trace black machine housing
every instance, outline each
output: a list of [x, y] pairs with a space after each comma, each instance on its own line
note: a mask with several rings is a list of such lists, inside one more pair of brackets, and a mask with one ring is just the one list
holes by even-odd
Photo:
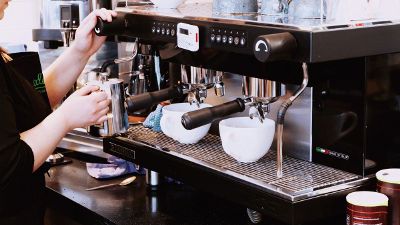
[[[117, 35], [120, 42], [135, 36], [145, 42], [160, 46], [164, 50], [160, 54], [163, 59], [174, 64], [189, 65], [277, 81], [291, 85], [299, 85], [302, 80], [302, 62], [308, 63], [310, 80], [308, 89], [310, 105], [306, 112], [309, 117], [309, 151], [306, 157], [300, 159], [354, 174], [359, 178], [348, 183], [319, 191], [313, 189], [307, 197], [288, 199], [223, 171], [202, 165], [196, 161], [181, 157], [168, 149], [141, 141], [132, 140], [123, 135], [105, 139], [104, 144], [105, 151], [164, 174], [181, 180], [201, 189], [241, 204], [288, 224], [301, 224], [345, 212], [345, 195], [353, 191], [366, 188], [371, 176], [381, 168], [400, 167], [400, 133], [396, 131], [400, 124], [400, 113], [399, 80], [400, 45], [397, 39], [400, 35], [400, 23], [396, 21], [373, 21], [344, 24], [317, 23], [311, 26], [263, 21], [259, 21], [257, 16], [217, 16], [204, 11], [200, 3], [195, 6], [183, 6], [180, 12], [157, 9], [151, 6], [117, 8], [118, 16], [110, 25], [99, 20], [96, 32], [101, 35]], [[179, 22], [199, 27], [199, 51], [193, 52], [176, 48], [177, 40], [176, 35]], [[263, 40], [269, 50], [268, 56], [257, 56], [257, 40]], [[288, 123], [289, 131], [283, 139], [295, 139], [294, 130]], [[277, 39], [289, 44], [278, 45]], [[289, 110], [288, 114], [296, 115], [296, 111]], [[297, 156], [287, 151], [288, 156]], [[313, 216], [308, 214], [313, 209]]]

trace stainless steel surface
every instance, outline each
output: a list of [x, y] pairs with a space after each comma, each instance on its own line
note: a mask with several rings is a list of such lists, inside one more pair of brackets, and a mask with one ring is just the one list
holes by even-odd
[[106, 159], [110, 157], [110, 155], [104, 152], [103, 149], [103, 141], [101, 138], [97, 138], [92, 136], [87, 133], [85, 129], [75, 129], [67, 134], [61, 141], [57, 146], [57, 147], [70, 150], [75, 151], [94, 156]]
[[238, 13], [242, 13], [257, 12], [258, 10], [258, 0], [214, 0], [213, 3], [213, 13], [215, 14]]
[[41, 26], [42, 28], [53, 29], [60, 29], [60, 17], [61, 19], [60, 11], [61, 13], [60, 7], [61, 5], [76, 4], [78, 5], [79, 9], [79, 18], [81, 22], [91, 11], [91, 5], [90, 1], [84, 0], [73, 0], [69, 1], [59, 0], [44, 0], [42, 1], [41, 2]]
[[278, 98], [285, 95], [286, 93], [285, 85], [282, 84], [275, 81], [267, 80], [256, 78], [251, 77], [243, 76], [243, 83], [242, 85], [243, 95], [247, 97], [251, 97], [255, 98], [255, 101], [264, 103], [268, 103], [273, 102]]
[[129, 125], [128, 122], [128, 116], [127, 111], [125, 105], [125, 94], [122, 80], [118, 80], [118, 82], [110, 84], [109, 89], [110, 87], [111, 101], [111, 114], [108, 115], [108, 119], [106, 125], [107, 123], [108, 129], [107, 136], [112, 136], [110, 135], [125, 133], [127, 130]]
[[[40, 22], [41, 28], [48, 30], [52, 30], [55, 32], [60, 32], [65, 47], [69, 47], [72, 42], [75, 38], [76, 30], [80, 23], [91, 11], [91, 5], [90, 1], [84, 0], [44, 0], [41, 2], [40, 15]], [[47, 36], [46, 39], [42, 41], [50, 41]], [[60, 41], [58, 40], [50, 40], [53, 41]]]
[[203, 88], [207, 89], [208, 88], [213, 87], [216, 82], [220, 80], [217, 77], [222, 76], [221, 72], [215, 71], [213, 70], [196, 67], [191, 66], [181, 65], [181, 81], [182, 83], [191, 85], [194, 88]]
[[246, 105], [250, 106], [249, 111], [249, 116], [251, 119], [258, 118], [262, 124], [265, 119], [270, 111], [270, 104], [276, 102], [278, 99], [286, 94], [286, 90], [285, 85], [279, 83], [275, 81], [267, 80], [256, 78], [251, 77], [243, 76], [242, 83], [242, 92], [245, 99]]
[[135, 41], [132, 45], [133, 50], [132, 48], [131, 52], [132, 54], [128, 56], [120, 58], [115, 59], [114, 62], [116, 64], [124, 63], [129, 62], [130, 62], [137, 56], [138, 52], [138, 43], [136, 42]]
[[328, 167], [289, 157], [284, 155], [284, 166], [283, 171], [284, 176], [281, 178], [276, 178], [276, 155], [274, 151], [270, 151], [260, 160], [254, 163], [239, 163], [224, 152], [219, 137], [210, 134], [195, 145], [187, 145], [179, 143], [161, 133], [157, 133], [141, 126], [133, 126], [128, 131], [128, 137], [123, 139], [127, 141], [134, 140], [162, 151], [166, 154], [170, 154], [216, 170], [230, 176], [236, 177], [259, 187], [268, 192], [293, 201], [295, 201], [326, 193], [330, 191], [349, 188], [352, 185], [358, 185], [366, 179], [354, 174], [349, 173]]
[[146, 184], [150, 186], [158, 186], [160, 183], [160, 177], [158, 172], [157, 174], [157, 172], [146, 169]]
[[[157, 79], [157, 88], [160, 89], [161, 83], [160, 83], [162, 75], [161, 76], [160, 70], [159, 59], [158, 55], [152, 53], [152, 46], [147, 44], [139, 44], [135, 41], [137, 52], [137, 54], [134, 60], [133, 65], [131, 65], [131, 74], [129, 78], [128, 89], [128, 95], [137, 95], [142, 94], [148, 91], [150, 81], [147, 79], [151, 79], [152, 75], [149, 73], [153, 70]], [[152, 69], [153, 67], [158, 69]]]
[[61, 28], [60, 31], [62, 35], [64, 46], [65, 47], [69, 47], [72, 42], [73, 42], [75, 38], [76, 28]]
[[[394, 23], [396, 24], [400, 23], [400, 14], [385, 14], [383, 13], [379, 15], [373, 13], [366, 18], [353, 20], [340, 18], [332, 18], [328, 19], [324, 18], [299, 18], [291, 16], [272, 15], [268, 13], [263, 15], [262, 11], [254, 13], [222, 13], [214, 12], [212, 0], [199, 2], [197, 1], [187, 1], [181, 5], [178, 9], [164, 9], [151, 6], [141, 6], [116, 8], [117, 11], [132, 13], [140, 13], [140, 14], [192, 19], [208, 21], [228, 21], [232, 24], [236, 24], [241, 25], [251, 23], [259, 25], [264, 25], [280, 27], [285, 27], [299, 30], [316, 31], [326, 31], [330, 26], [345, 25], [350, 25], [340, 29], [362, 29], [366, 26], [382, 26], [378, 24], [372, 24], [372, 22], [383, 21], [390, 21], [383, 26]], [[358, 10], [356, 6], [352, 7], [343, 7], [342, 10], [346, 10], [346, 14], [351, 14], [353, 10]], [[334, 7], [329, 4], [328, 7], [325, 11], [339, 10], [335, 7]], [[352, 2], [347, 0], [340, 0], [340, 2]], [[338, 12], [337, 15], [341, 15], [342, 12]], [[365, 26], [359, 26], [356, 24], [362, 24]], [[270, 7], [275, 7], [272, 3]], [[275, 2], [271, 0], [270, 2]]]
[[127, 110], [125, 104], [125, 90], [123, 86], [123, 81], [119, 79], [110, 79], [103, 82], [102, 87], [103, 91], [105, 91], [108, 95], [111, 100], [111, 106], [109, 111], [107, 114], [107, 120], [101, 125], [93, 125], [87, 128], [89, 133], [96, 136], [107, 137], [117, 134], [125, 133], [129, 127]]
[[283, 176], [283, 124], [278, 124], [277, 127], [277, 148], [277, 176], [278, 178], [282, 178]]
[[194, 103], [198, 105], [204, 102], [208, 95], [207, 93], [207, 89], [214, 87], [215, 95], [220, 97], [225, 94], [225, 86], [222, 80], [223, 76], [223, 72], [191, 66], [181, 65], [181, 81], [184, 86], [185, 91], [188, 92], [188, 103]]

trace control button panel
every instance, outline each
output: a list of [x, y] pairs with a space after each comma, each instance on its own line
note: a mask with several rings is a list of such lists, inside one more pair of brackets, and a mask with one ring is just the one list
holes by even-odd
[[233, 30], [222, 28], [211, 28], [209, 33], [208, 35], [209, 41], [213, 44], [223, 46], [227, 46], [240, 48], [243, 47], [247, 47], [247, 32], [238, 30]]
[[165, 36], [166, 37], [175, 37], [176, 33], [176, 24], [168, 22], [154, 21], [152, 23], [151, 29], [151, 33], [161, 37]]

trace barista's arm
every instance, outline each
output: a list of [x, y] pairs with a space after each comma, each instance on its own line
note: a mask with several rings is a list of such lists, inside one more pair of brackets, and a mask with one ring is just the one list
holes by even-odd
[[63, 104], [36, 126], [31, 129], [24, 132], [20, 133], [20, 141], [27, 144], [32, 149], [34, 161], [33, 162], [33, 171], [39, 168], [56, 147], [57, 145], [69, 130], [79, 127], [84, 127], [105, 121], [107, 118], [106, 114], [109, 109], [108, 106], [110, 102], [107, 99], [107, 95], [103, 92], [98, 92], [98, 87], [92, 86], [86, 86], [73, 93]]
[[76, 32], [75, 40], [71, 46], [51, 65], [44, 71], [44, 76], [47, 92], [51, 106], [54, 106], [58, 104], [71, 88], [84, 68], [89, 59], [100, 47], [105, 41], [106, 37], [99, 37], [94, 34], [93, 30], [97, 21], [97, 17], [110, 22], [112, 21], [112, 16], [116, 16], [116, 12], [104, 9], [94, 11], [83, 20]]

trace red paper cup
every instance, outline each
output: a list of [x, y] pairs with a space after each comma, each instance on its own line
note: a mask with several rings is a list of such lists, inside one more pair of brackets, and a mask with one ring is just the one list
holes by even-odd
[[378, 172], [376, 175], [378, 181], [377, 184], [377, 191], [384, 194], [388, 196], [389, 200], [389, 213], [388, 220], [389, 224], [394, 225], [400, 225], [400, 169], [386, 169]]
[[382, 193], [363, 191], [355, 192], [348, 194], [346, 198], [347, 204], [347, 225], [387, 225], [388, 203], [388, 197]]

